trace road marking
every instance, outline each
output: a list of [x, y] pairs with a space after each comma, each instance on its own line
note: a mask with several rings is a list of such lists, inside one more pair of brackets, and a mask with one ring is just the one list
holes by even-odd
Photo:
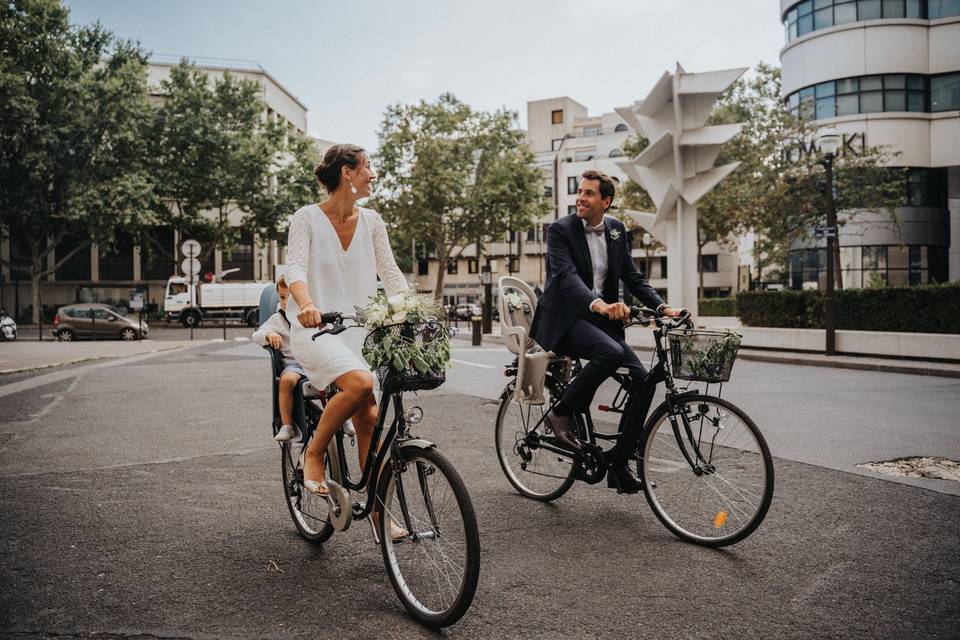
[[132, 363], [164, 355], [169, 355], [177, 351], [203, 345], [204, 343], [198, 342], [192, 345], [175, 346], [129, 357], [112, 359], [106, 362], [64, 371], [59, 371], [35, 376], [21, 381], [0, 386], [0, 398], [55, 382], [77, 377], [89, 371]]
[[451, 359], [451, 362], [482, 368], [490, 369], [495, 368], [494, 366], [472, 362], [454, 358], [455, 359]]

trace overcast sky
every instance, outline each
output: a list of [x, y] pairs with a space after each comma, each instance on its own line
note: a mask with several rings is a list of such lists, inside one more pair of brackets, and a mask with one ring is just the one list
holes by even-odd
[[784, 39], [775, 0], [316, 0], [67, 0], [72, 22], [85, 25], [97, 20], [120, 37], [138, 40], [144, 48], [158, 54], [256, 61], [308, 107], [308, 130], [312, 136], [376, 148], [376, 134], [387, 104], [433, 99], [446, 90], [478, 109], [506, 108], [517, 111], [525, 128], [526, 101], [567, 95], [586, 105], [591, 114], [599, 114], [641, 98], [663, 72], [679, 62], [690, 72], [754, 65], [761, 60], [776, 63]]

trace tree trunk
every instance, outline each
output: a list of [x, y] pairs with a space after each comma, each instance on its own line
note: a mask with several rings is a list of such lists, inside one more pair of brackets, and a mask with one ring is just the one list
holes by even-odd
[[41, 270], [35, 267], [31, 272], [30, 277], [31, 284], [32, 310], [32, 324], [39, 324], [40, 318], [41, 293], [40, 289], [41, 285]]
[[704, 270], [702, 260], [702, 250], [704, 245], [698, 242], [697, 245], [697, 266], [699, 279], [698, 298], [704, 298]]
[[442, 299], [442, 293], [446, 271], [449, 260], [448, 256], [441, 257], [438, 251], [438, 272], [434, 292], [434, 301], [439, 304]]
[[834, 263], [835, 287], [838, 291], [843, 289], [842, 276], [840, 257], [840, 252], [839, 239], [836, 239], [833, 244], [834, 246]]

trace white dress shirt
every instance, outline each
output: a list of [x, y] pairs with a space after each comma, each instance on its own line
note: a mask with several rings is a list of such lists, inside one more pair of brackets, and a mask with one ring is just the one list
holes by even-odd
[[[593, 267], [593, 291], [598, 297], [591, 302], [589, 307], [592, 312], [594, 304], [598, 301], [602, 301], [602, 291], [608, 270], [608, 252], [606, 242], [606, 238], [604, 233], [597, 234], [588, 230], [589, 223], [583, 218], [584, 231]], [[603, 230], [604, 226], [603, 219], [596, 228]]]

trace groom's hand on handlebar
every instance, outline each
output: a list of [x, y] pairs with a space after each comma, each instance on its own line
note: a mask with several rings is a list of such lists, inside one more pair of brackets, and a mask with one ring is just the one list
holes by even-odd
[[301, 325], [306, 328], [320, 327], [324, 324], [322, 318], [322, 314], [315, 304], [309, 303], [302, 308], [298, 314], [297, 318]]
[[608, 303], [598, 300], [593, 304], [592, 309], [595, 313], [605, 315], [612, 320], [629, 320], [631, 316], [630, 309], [627, 305], [622, 302]]

